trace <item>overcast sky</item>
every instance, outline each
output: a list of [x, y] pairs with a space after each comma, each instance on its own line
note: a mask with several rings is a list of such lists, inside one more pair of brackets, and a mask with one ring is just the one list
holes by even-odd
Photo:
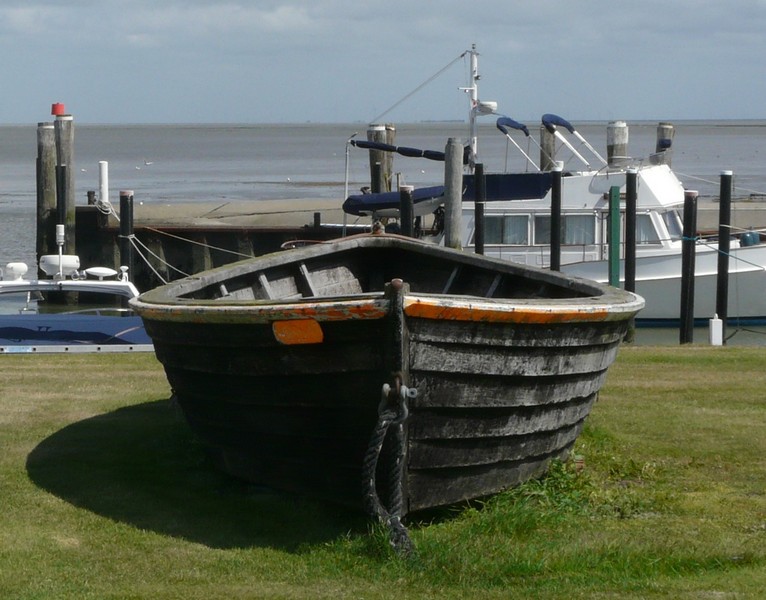
[[[638, 1], [574, 0], [391, 0], [372, 2], [364, 0], [235, 0], [230, 2], [142, 0], [0, 0], [0, 123], [31, 123], [49, 119], [51, 102], [63, 102], [79, 123], [235, 122], [254, 123], [367, 122], [379, 116], [476, 43], [480, 52], [481, 99], [499, 101], [499, 112], [520, 120], [535, 120], [544, 112], [555, 112], [571, 120], [648, 119], [766, 118], [766, 0], [642, 0]], [[459, 60], [434, 81], [385, 116], [385, 121], [402, 122], [466, 118], [467, 100], [456, 88], [466, 83], [467, 63]]]

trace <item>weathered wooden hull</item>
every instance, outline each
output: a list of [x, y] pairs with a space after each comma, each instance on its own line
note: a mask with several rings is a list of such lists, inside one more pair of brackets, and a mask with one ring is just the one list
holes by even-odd
[[[308, 494], [354, 506], [362, 506], [363, 463], [377, 419], [383, 384], [398, 381], [418, 391], [409, 401], [409, 416], [403, 424], [403, 513], [491, 494], [542, 473], [551, 459], [566, 455], [580, 431], [631, 318], [642, 304], [634, 295], [543, 274], [543, 283], [572, 289], [570, 299], [557, 286], [557, 300], [501, 299], [411, 291], [420, 284], [397, 285], [385, 292], [362, 290], [361, 294], [288, 301], [205, 299], [200, 289], [212, 289], [228, 274], [218, 271], [182, 285], [146, 294], [136, 304], [173, 390], [192, 428], [198, 433], [221, 468], [234, 475], [275, 488]], [[290, 251], [300, 269], [312, 270], [315, 257], [327, 255], [327, 248]], [[411, 259], [432, 273], [434, 250], [439, 260], [466, 255], [431, 248]], [[254, 280], [273, 276], [269, 260], [243, 270], [254, 273]], [[495, 261], [471, 258], [467, 265], [496, 268]], [[388, 485], [381, 465], [378, 484], [384, 491]], [[287, 322], [286, 335], [275, 325]], [[412, 267], [401, 269], [414, 279]]]

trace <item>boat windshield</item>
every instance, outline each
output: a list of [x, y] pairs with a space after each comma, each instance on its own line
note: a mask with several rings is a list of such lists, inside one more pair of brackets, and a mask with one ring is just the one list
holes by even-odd
[[662, 213], [662, 217], [667, 229], [671, 241], [677, 241], [682, 239], [683, 233], [683, 223], [682, 218], [678, 210], [674, 209], [675, 210], [669, 210]]
[[118, 316], [132, 315], [133, 311], [122, 306], [123, 298], [113, 294], [99, 294], [95, 296], [92, 292], [89, 297], [85, 292], [80, 295], [76, 304], [71, 304], [46, 301], [40, 292], [13, 291], [0, 294], [0, 315], [33, 314], [75, 314], [79, 313]]

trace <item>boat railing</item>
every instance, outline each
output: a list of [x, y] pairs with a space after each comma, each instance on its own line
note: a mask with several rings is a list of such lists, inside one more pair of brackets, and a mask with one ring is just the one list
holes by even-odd
[[73, 315], [94, 316], [112, 316], [116, 317], [131, 316], [136, 313], [130, 308], [112, 307], [90, 307], [67, 311], [56, 312], [51, 314], [60, 314], [69, 316]]

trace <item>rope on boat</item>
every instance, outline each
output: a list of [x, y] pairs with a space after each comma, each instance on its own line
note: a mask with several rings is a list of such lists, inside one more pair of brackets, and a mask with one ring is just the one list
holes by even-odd
[[[407, 400], [417, 396], [417, 389], [404, 387], [397, 378], [394, 391], [388, 383], [383, 385], [381, 401], [378, 408], [378, 421], [373, 431], [363, 463], [363, 499], [366, 511], [387, 527], [391, 546], [399, 554], [406, 557], [413, 553], [414, 547], [407, 530], [401, 521], [403, 502], [402, 482], [405, 454], [405, 445], [403, 425], [409, 414]], [[393, 424], [392, 432], [395, 448], [394, 455], [388, 465], [387, 479], [389, 495], [387, 509], [381, 501], [377, 492], [376, 479], [377, 466], [386, 437]]]

